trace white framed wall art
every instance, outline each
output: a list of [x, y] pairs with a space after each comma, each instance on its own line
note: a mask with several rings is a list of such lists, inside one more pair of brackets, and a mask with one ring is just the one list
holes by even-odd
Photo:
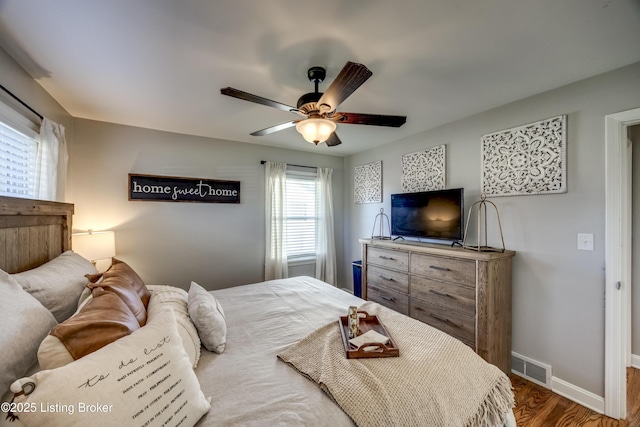
[[563, 193], [567, 192], [566, 179], [566, 116], [562, 115], [529, 124], [485, 135], [482, 138], [482, 192], [489, 196], [506, 196]]
[[373, 203], [382, 202], [382, 161], [379, 161], [354, 167], [354, 199], [355, 203]]
[[446, 154], [445, 145], [441, 145], [432, 148], [412, 153], [406, 154], [402, 156], [402, 191], [406, 193], [411, 192], [418, 192], [444, 189], [446, 185]]

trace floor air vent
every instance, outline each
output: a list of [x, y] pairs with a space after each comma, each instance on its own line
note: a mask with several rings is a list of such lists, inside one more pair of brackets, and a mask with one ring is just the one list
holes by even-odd
[[521, 376], [546, 388], [551, 388], [551, 366], [539, 362], [513, 352], [512, 351], [511, 366], [512, 372], [517, 375]]

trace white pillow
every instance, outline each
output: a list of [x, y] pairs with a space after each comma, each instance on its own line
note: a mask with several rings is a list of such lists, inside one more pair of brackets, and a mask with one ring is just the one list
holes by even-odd
[[153, 318], [159, 310], [160, 307], [167, 307], [173, 310], [176, 317], [179, 335], [181, 336], [183, 346], [195, 370], [201, 354], [201, 342], [197, 331], [189, 316], [188, 309], [188, 293], [183, 289], [171, 286], [163, 285], [148, 285], [151, 296], [147, 310], [147, 319]]
[[0, 291], [2, 295], [0, 299], [0, 324], [2, 328], [0, 335], [0, 396], [9, 389], [10, 384], [17, 379], [25, 375], [27, 371], [36, 361], [36, 352], [40, 343], [57, 322], [51, 313], [39, 302], [24, 290], [8, 273], [0, 270]]
[[[124, 337], [86, 356], [60, 368], [42, 371], [14, 382], [10, 389], [15, 393], [26, 392], [14, 397], [16, 407], [25, 410], [17, 414], [24, 426], [70, 427], [75, 426], [132, 426], [193, 425], [210, 409], [210, 403], [203, 394], [198, 381], [180, 341], [173, 312], [164, 308], [143, 327]], [[30, 388], [34, 390], [29, 394], [25, 394]]]
[[188, 295], [188, 312], [198, 332], [201, 341], [205, 348], [216, 353], [221, 353], [225, 350], [227, 328], [223, 309], [211, 293], [195, 282], [191, 282], [191, 284]]
[[54, 259], [36, 268], [21, 273], [13, 274], [12, 277], [28, 292], [34, 297], [52, 313], [58, 322], [64, 321], [74, 313], [77, 307], [77, 302], [88, 280], [84, 275], [97, 273], [95, 266], [83, 257], [71, 251], [67, 251]]

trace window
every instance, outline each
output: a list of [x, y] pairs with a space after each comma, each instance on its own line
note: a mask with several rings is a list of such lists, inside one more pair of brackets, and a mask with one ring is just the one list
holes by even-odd
[[4, 97], [0, 96], [0, 195], [5, 196], [27, 198], [36, 198], [36, 174], [39, 138], [39, 125], [12, 107], [13, 103], [7, 104]]
[[5, 196], [28, 198], [34, 198], [35, 192], [36, 158], [37, 158], [38, 141], [35, 137], [31, 137], [0, 121], [0, 195]]
[[316, 223], [317, 219], [316, 214], [317, 193], [316, 188], [316, 174], [296, 171], [288, 170], [286, 174], [286, 203], [285, 210], [286, 222], [286, 237], [287, 259], [292, 260], [313, 257], [315, 257], [316, 247]]

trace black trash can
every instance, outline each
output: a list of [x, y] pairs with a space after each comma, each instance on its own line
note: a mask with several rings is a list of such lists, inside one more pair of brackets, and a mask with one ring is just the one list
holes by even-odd
[[352, 261], [353, 275], [353, 285], [354, 295], [358, 297], [362, 297], [362, 260]]

